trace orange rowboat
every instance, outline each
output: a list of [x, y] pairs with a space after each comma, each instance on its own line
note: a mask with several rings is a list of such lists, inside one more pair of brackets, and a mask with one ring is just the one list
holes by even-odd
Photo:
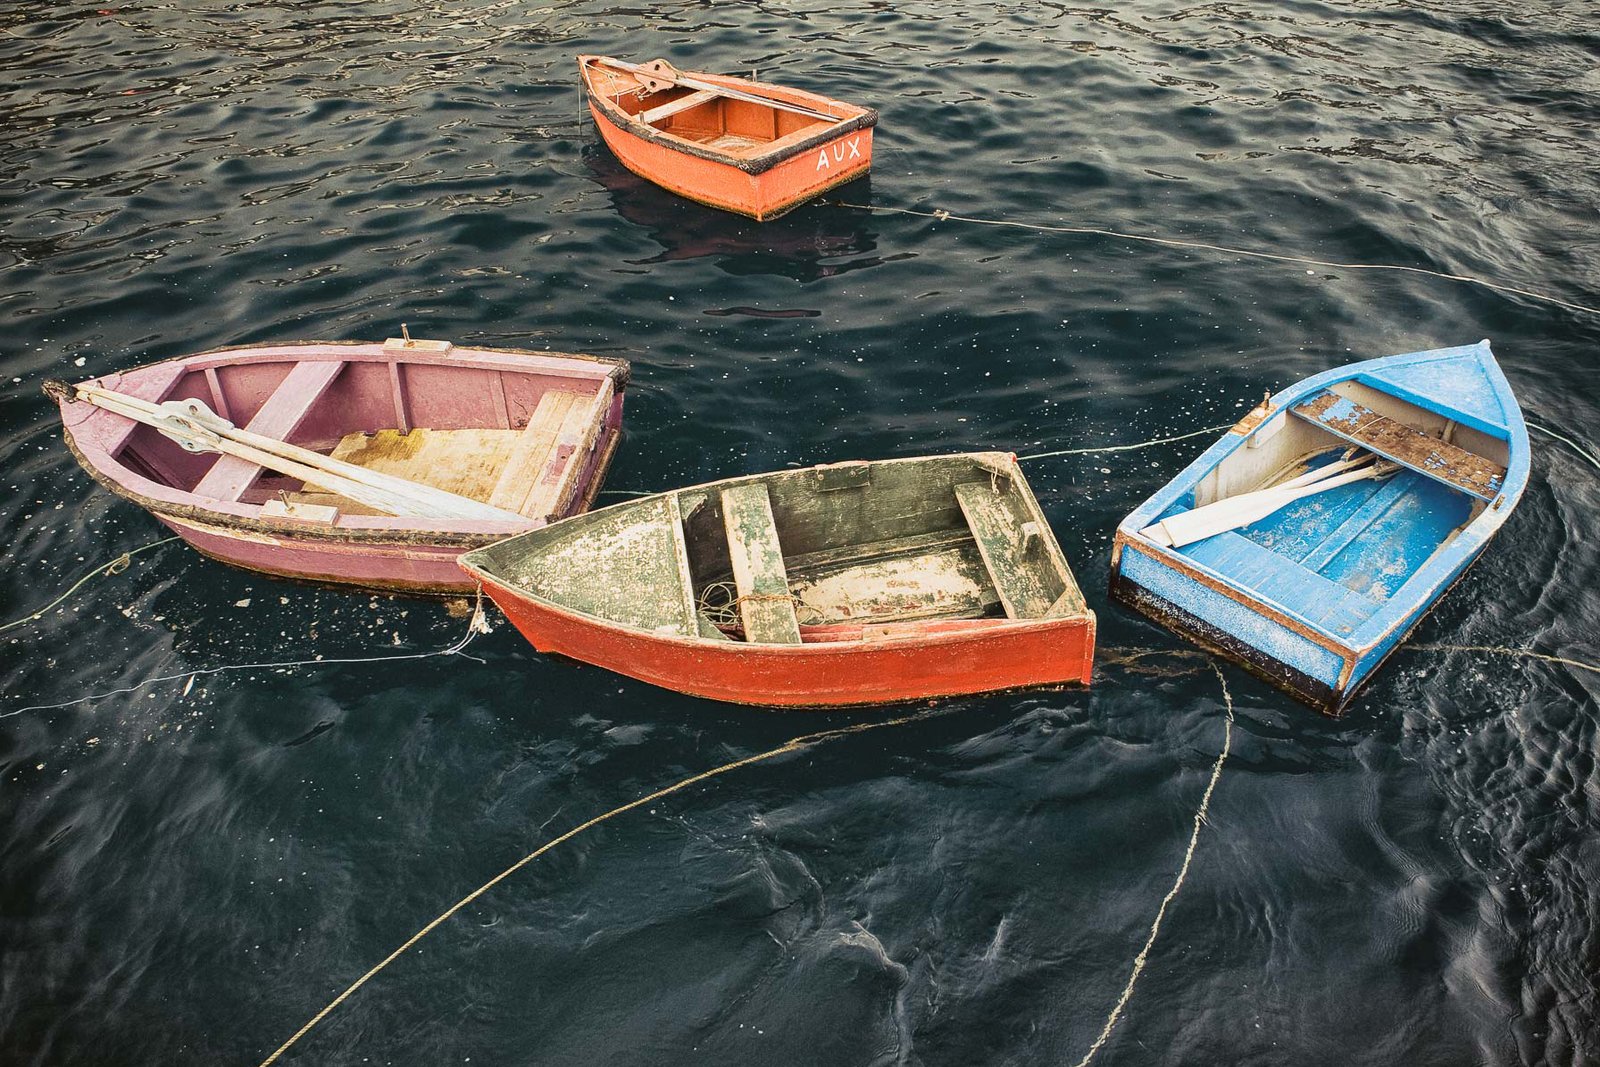
[[578, 60], [590, 111], [605, 142], [629, 170], [683, 197], [762, 221], [774, 218], [827, 190], [868, 173], [877, 112], [796, 89], [709, 73], [680, 72], [662, 59], [639, 65], [587, 54]]
[[937, 457], [843, 463], [719, 481], [604, 508], [465, 554], [459, 561], [537, 649], [574, 658], [691, 695], [746, 704], [801, 706], [860, 705], [1090, 680], [1096, 623], [1014, 458], [999, 452]]

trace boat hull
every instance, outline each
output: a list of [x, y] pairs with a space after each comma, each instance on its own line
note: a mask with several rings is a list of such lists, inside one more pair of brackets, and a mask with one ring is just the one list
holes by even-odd
[[485, 577], [483, 588], [536, 650], [566, 656], [689, 695], [748, 705], [819, 708], [888, 703], [1090, 681], [1096, 627], [1093, 615], [1033, 621], [982, 620], [863, 628], [862, 638], [851, 639], [836, 631], [826, 638], [792, 646], [769, 646], [684, 640], [641, 633], [531, 600], [514, 588]]
[[[1528, 478], [1527, 433], [1514, 398], [1486, 343], [1372, 360], [1323, 373], [1270, 398], [1121, 524], [1114, 539], [1110, 589], [1112, 597], [1330, 715], [1341, 714], [1378, 669], [1479, 557], [1516, 505]], [[1352, 483], [1345, 498], [1330, 492], [1234, 527], [1175, 544], [1154, 535], [1166, 518], [1203, 507], [1196, 494], [1203, 485], [1220, 497], [1224, 479], [1265, 476], [1285, 457], [1336, 452], [1350, 441], [1394, 458], [1397, 468], [1367, 489]], [[1347, 409], [1361, 419], [1359, 428], [1388, 426], [1385, 438], [1317, 435], [1326, 424], [1341, 428], [1353, 420], [1327, 412]], [[1296, 433], [1280, 459], [1251, 459], [1251, 449], [1260, 457]], [[1411, 440], [1432, 450], [1421, 462], [1414, 458]], [[1479, 450], [1469, 454], [1451, 444], [1451, 434]], [[1414, 419], [1429, 432], [1400, 425], [1401, 418]], [[1362, 406], [1381, 403], [1388, 416]]]
[[[127, 437], [126, 421], [84, 403], [62, 402], [63, 438], [73, 456], [101, 487], [144, 509], [202, 554], [231, 565], [272, 576], [316, 583], [415, 595], [457, 596], [474, 592], [478, 585], [456, 565], [461, 554], [546, 523], [537, 517], [514, 523], [495, 520], [428, 520], [340, 515], [336, 522], [267, 514], [259, 502], [213, 500], [152, 478], [145, 462], [130, 466], [118, 443]], [[290, 357], [346, 360], [366, 380], [391, 381], [384, 345], [309, 343], [267, 348], [223, 349], [136, 368], [104, 379], [117, 388], [146, 392], [153, 403], [192, 389], [180, 384], [237, 368], [249, 369]], [[530, 363], [549, 373], [570, 373], [568, 362], [597, 381], [610, 375], [614, 383], [626, 384], [626, 363], [485, 348], [437, 355], [406, 353], [407, 373], [452, 376], [460, 372], [496, 403], [505, 393], [487, 388], [488, 375], [526, 373]], [[594, 503], [620, 439], [623, 393], [619, 387], [601, 409], [593, 446], [573, 473], [573, 488], [554, 517], [562, 518], [588, 510]], [[336, 440], [346, 430], [337, 414], [344, 407], [414, 404], [426, 399], [398, 391], [379, 400], [367, 389], [315, 417], [324, 424], [313, 431]], [[457, 407], [473, 401], [466, 385], [437, 394]]]
[[[479, 585], [459, 568], [460, 555], [502, 538], [500, 533], [451, 538], [447, 544], [422, 532], [401, 537], [375, 535], [337, 536], [330, 532], [309, 532], [286, 526], [267, 532], [254, 523], [247, 527], [219, 515], [214, 523], [152, 509], [152, 515], [199, 552], [220, 562], [273, 577], [331, 586], [346, 586], [414, 596], [460, 596], [474, 593]], [[587, 489], [572, 513], [592, 507], [620, 435], [614, 427], [584, 479]]]
[[871, 168], [872, 128], [853, 130], [817, 144], [761, 173], [749, 173], [733, 165], [690, 155], [666, 145], [647, 140], [619, 127], [591, 102], [590, 111], [604, 142], [627, 169], [664, 189], [704, 205], [764, 221], [777, 218], [815, 197], [867, 174]]

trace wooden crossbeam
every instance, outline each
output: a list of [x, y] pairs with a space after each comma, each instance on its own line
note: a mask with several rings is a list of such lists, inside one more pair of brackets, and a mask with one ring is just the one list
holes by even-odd
[[985, 481], [954, 485], [954, 491], [1007, 616], [1014, 619], [1033, 619], [1045, 617], [1057, 600], [1044, 585], [1037, 565], [1028, 559], [1032, 544], [1018, 524], [1004, 496]]
[[1343, 439], [1360, 445], [1372, 452], [1432, 479], [1491, 502], [1500, 492], [1507, 472], [1503, 466], [1375, 411], [1355, 401], [1328, 390], [1324, 390], [1290, 409], [1293, 414]]
[[791, 595], [766, 485], [756, 482], [733, 486], [722, 490], [720, 496], [733, 573], [746, 640], [754, 643], [797, 644], [801, 641], [796, 610]]
[[[279, 441], [286, 441], [302, 423], [317, 400], [324, 394], [347, 364], [338, 360], [297, 362], [243, 429]], [[237, 456], [221, 455], [193, 490], [196, 496], [221, 501], [238, 501], [263, 471], [263, 466]]]
[[648, 125], [652, 125], [664, 119], [707, 103], [724, 95], [719, 92], [711, 90], [699, 90], [681, 98], [639, 114], [638, 120]]

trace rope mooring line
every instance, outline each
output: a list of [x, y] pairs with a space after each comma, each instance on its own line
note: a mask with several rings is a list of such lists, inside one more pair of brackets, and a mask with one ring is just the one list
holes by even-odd
[[1108, 1040], [1133, 994], [1135, 985], [1147, 963], [1149, 955], [1157, 939], [1168, 908], [1183, 887], [1197, 848], [1202, 828], [1206, 825], [1209, 806], [1231, 748], [1234, 719], [1234, 708], [1230, 690], [1220, 666], [1208, 657], [1207, 662], [1216, 674], [1224, 700], [1225, 713], [1223, 743], [1194, 816], [1191, 835], [1175, 880], [1158, 907], [1145, 942], [1135, 958], [1127, 981], [1096, 1039], [1074, 1067], [1087, 1067]]
[[1524, 420], [1528, 429], [1535, 430], [1563, 442], [1575, 451], [1580, 457], [1600, 471], [1600, 457], [1590, 451], [1575, 441], [1547, 427]]
[[96, 577], [102, 575], [109, 576], [119, 573], [130, 565], [134, 556], [181, 539], [177, 536], [170, 536], [121, 554], [95, 567], [86, 573], [55, 600], [28, 615], [0, 625], [0, 632], [37, 620], [68, 599], [80, 588]]
[[[706, 770], [609, 810], [574, 827], [522, 857], [442, 912], [341, 992], [260, 1063], [259, 1067], [269, 1067], [364, 985], [437, 928], [500, 883], [546, 853], [599, 824], [714, 777], [845, 736], [914, 723], [951, 713], [951, 709], [939, 708], [880, 721], [854, 724], [793, 737], [780, 746]], [[1197, 848], [1201, 827], [1206, 824], [1209, 805], [1231, 747], [1234, 718], [1232, 697], [1219, 665], [1196, 652], [1134, 649], [1124, 658], [1128, 663], [1153, 655], [1205, 658], [1221, 682], [1226, 711], [1223, 749], [1216, 760], [1194, 819], [1194, 827], [1176, 881], [1161, 902], [1144, 946], [1135, 959], [1133, 971], [1098, 1039], [1076, 1067], [1085, 1067], [1106, 1041], [1131, 996], [1135, 983], [1145, 966], [1167, 909], [1184, 883]]]
[[1521, 649], [1499, 646], [1465, 645], [1438, 643], [1401, 645], [1404, 650], [1423, 652], [1449, 652], [1494, 654], [1515, 658], [1532, 659], [1562, 665], [1600, 674], [1600, 664], [1590, 663], [1573, 659]]
[[1386, 271], [1417, 274], [1444, 280], [1467, 283], [1504, 293], [1519, 295], [1581, 313], [1600, 316], [1600, 308], [1567, 301], [1548, 294], [1472, 276], [1453, 274], [1426, 268], [1394, 264], [1343, 262], [1239, 248], [1211, 243], [1130, 233], [1102, 228], [1065, 226], [958, 215], [943, 209], [928, 211], [894, 206], [861, 204], [834, 200], [829, 202], [835, 206], [877, 213], [893, 213], [980, 225], [1022, 229], [1039, 232], [1088, 235], [1227, 254], [1301, 265], [1347, 270]]
[[494, 887], [542, 855], [599, 824], [642, 806], [723, 774], [848, 735], [915, 722], [948, 713], [948, 709], [937, 709], [881, 721], [855, 724], [797, 736], [776, 747], [699, 773], [619, 806], [574, 827], [529, 853], [462, 898], [416, 932], [381, 961], [358, 978], [261, 1062], [260, 1067], [269, 1067], [341, 1004], [370, 980], [439, 926]]
[[1236, 423], [1231, 422], [1194, 431], [1180, 435], [1149, 440], [1130, 444], [1070, 449], [1060, 450], [1017, 456], [1016, 460], [1020, 462], [1064, 456], [1123, 452], [1139, 450], [1159, 445], [1183, 441], [1207, 434], [1218, 432], [1232, 427]]
[[474, 656], [469, 656], [462, 650], [480, 633], [489, 632], [482, 606], [482, 591], [480, 586], [477, 601], [470, 616], [466, 633], [450, 647], [424, 652], [362, 657], [320, 658], [273, 662], [230, 664], [194, 669], [145, 679], [131, 686], [85, 696], [53, 704], [27, 706], [0, 714], [0, 720], [31, 711], [51, 711], [135, 692], [152, 685], [233, 671], [260, 670], [314, 666], [349, 665], [426, 659], [439, 656], [460, 655], [476, 660]]

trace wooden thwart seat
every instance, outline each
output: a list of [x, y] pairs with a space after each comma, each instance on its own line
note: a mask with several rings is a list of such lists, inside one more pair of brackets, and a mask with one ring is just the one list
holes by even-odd
[[753, 643], [797, 644], [801, 641], [795, 604], [790, 592], [780, 545], [766, 486], [760, 483], [748, 483], [722, 489], [720, 497], [733, 574], [746, 640]]
[[[297, 362], [243, 429], [280, 441], [287, 441], [304, 420], [317, 400], [324, 394], [346, 366], [341, 360]], [[196, 496], [221, 501], [239, 501], [263, 470], [261, 465], [230, 455], [221, 455], [192, 491]]]
[[1293, 414], [1343, 439], [1362, 446], [1374, 453], [1433, 479], [1487, 501], [1492, 501], [1498, 494], [1506, 476], [1505, 468], [1494, 462], [1393, 419], [1329, 390], [1324, 390], [1290, 409]]
[[1065, 594], [1053, 595], [1042, 580], [1037, 565], [1028, 559], [1031, 543], [1025, 532], [1026, 523], [1021, 530], [1005, 497], [985, 481], [954, 485], [954, 491], [1008, 619], [1035, 619], [1066, 610]]
[[553, 389], [544, 393], [500, 473], [487, 502], [531, 518], [557, 517], [570, 503], [583, 464], [582, 459], [597, 438], [613, 391], [608, 379], [595, 397]]
[[724, 95], [711, 90], [699, 90], [681, 98], [640, 113], [638, 117], [641, 122], [651, 125], [679, 113], [707, 103]]

